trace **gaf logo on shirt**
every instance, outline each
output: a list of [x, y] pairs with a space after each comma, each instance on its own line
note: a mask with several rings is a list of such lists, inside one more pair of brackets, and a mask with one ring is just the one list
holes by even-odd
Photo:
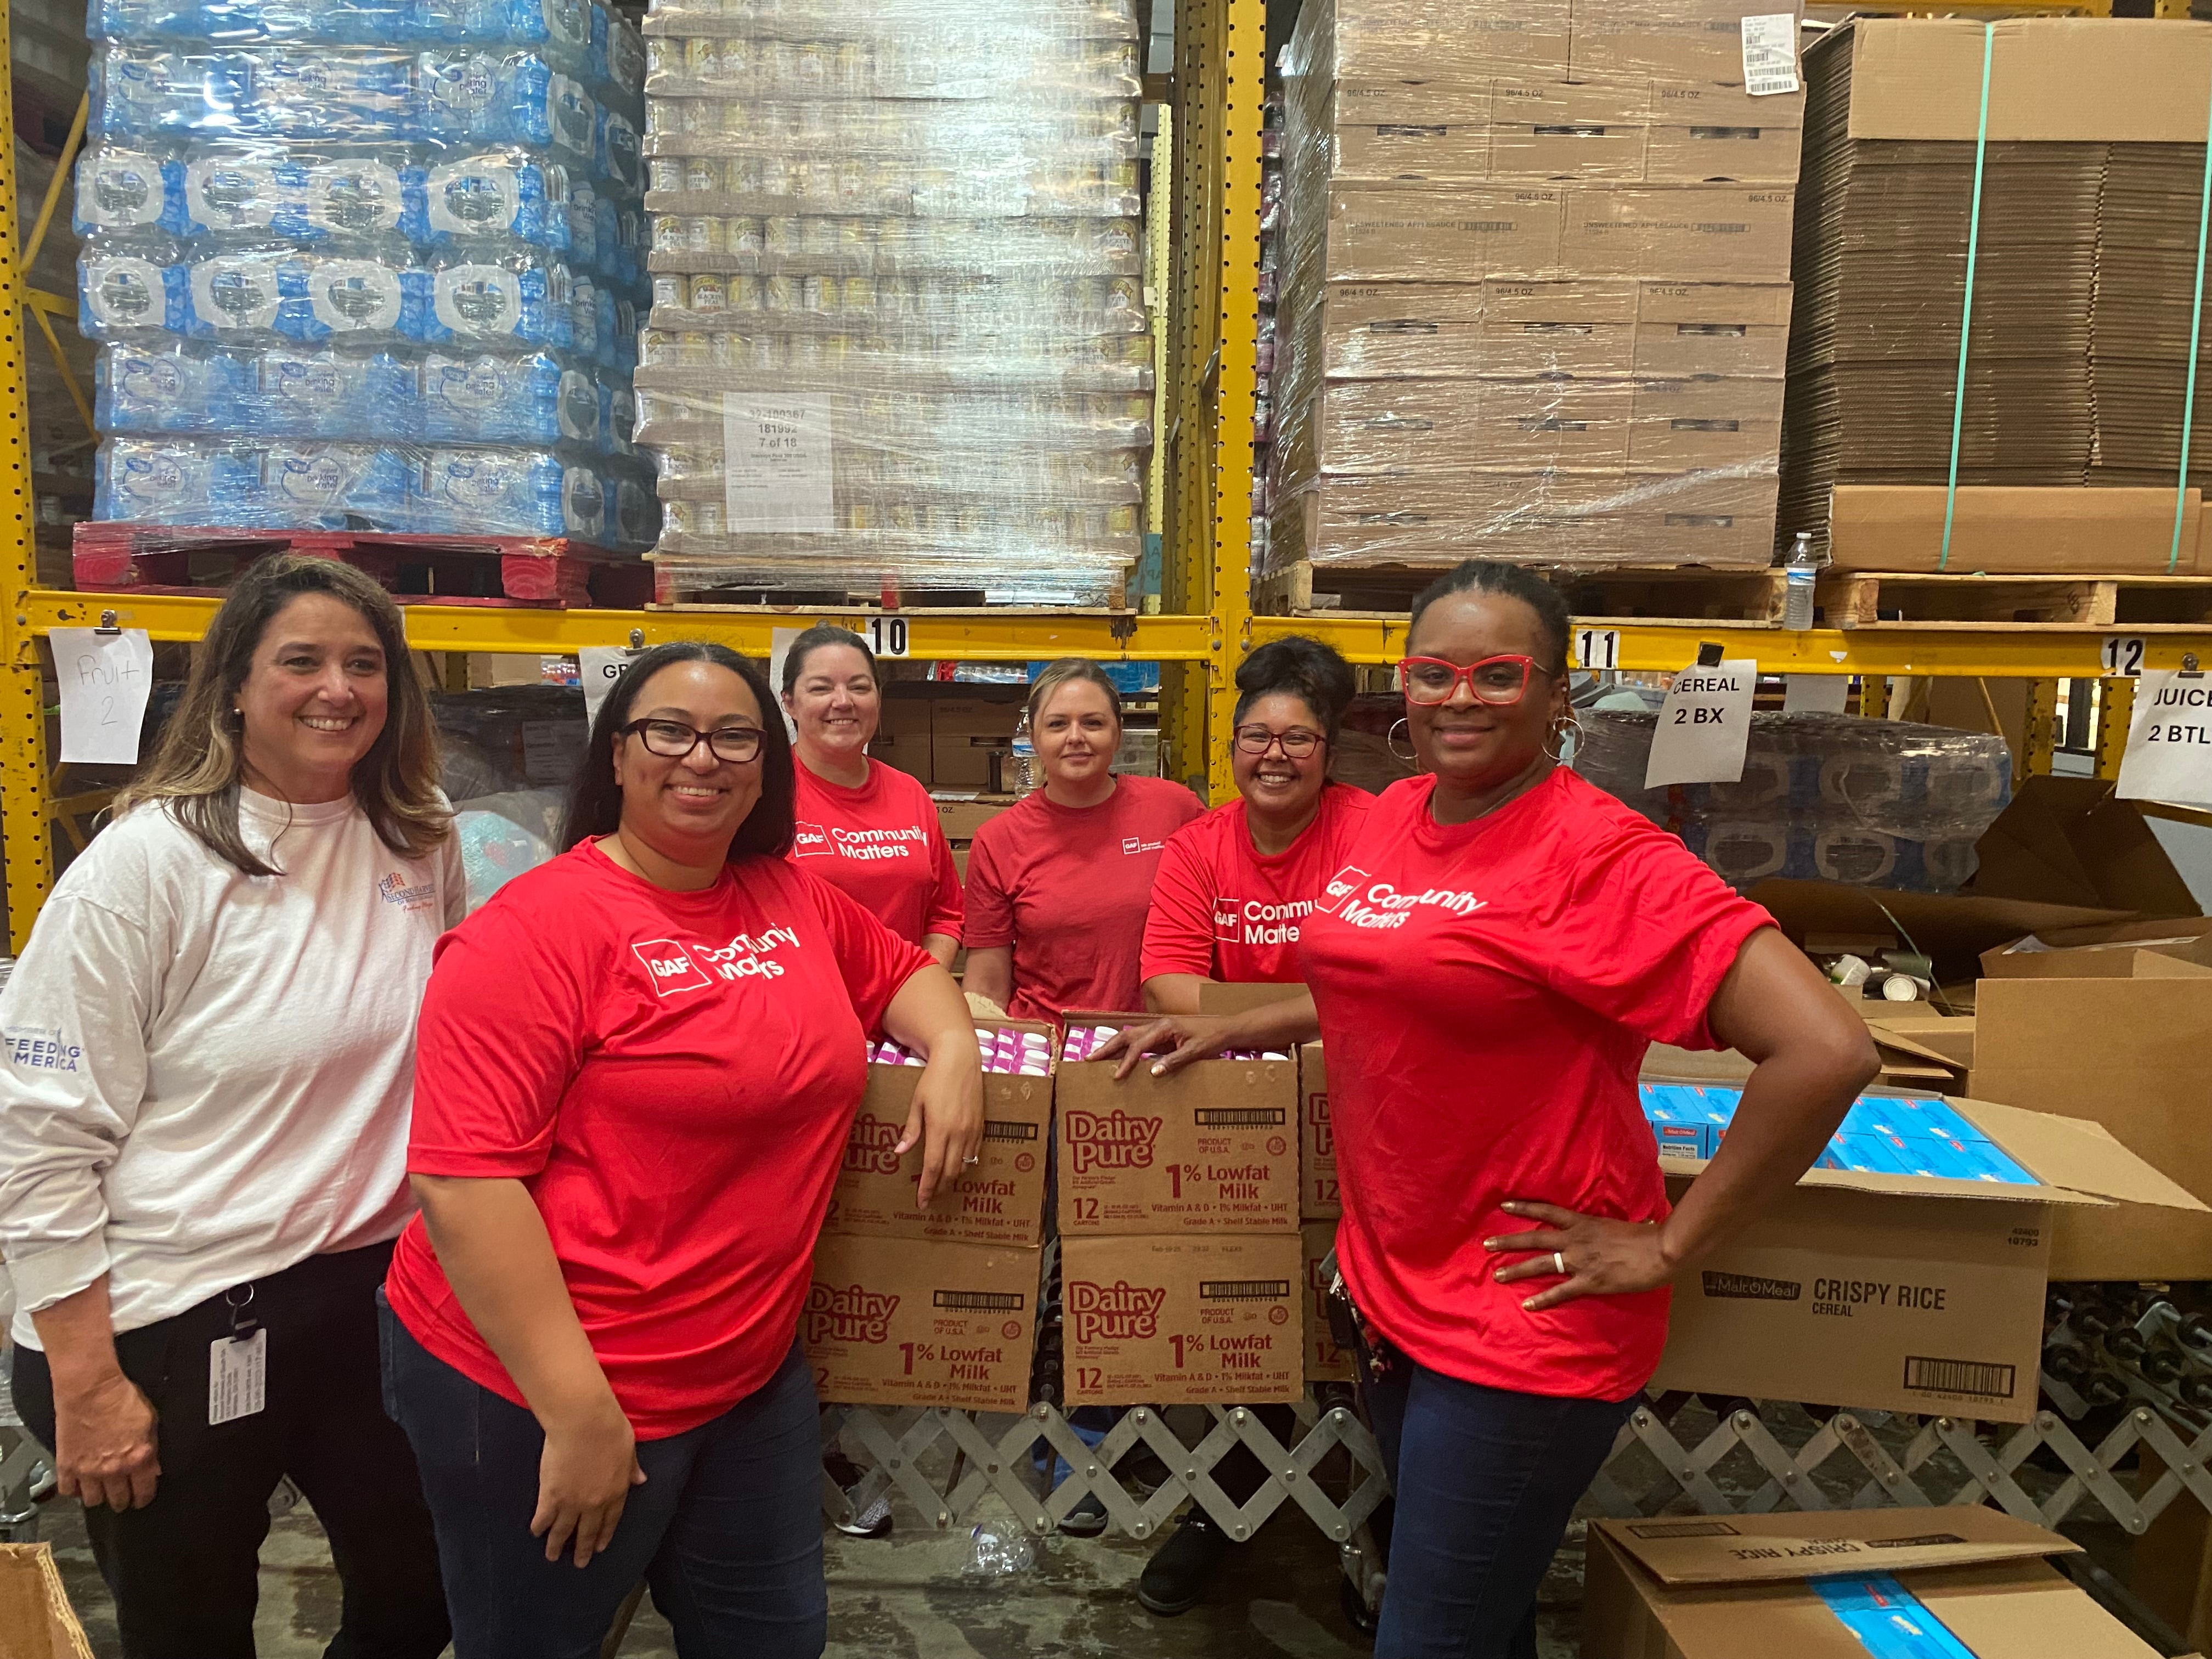
[[434, 884], [427, 882], [409, 885], [404, 874], [394, 872], [378, 880], [377, 891], [382, 900], [410, 912], [429, 908], [434, 901]]
[[1212, 901], [1212, 918], [1216, 942], [1238, 942], [1241, 937], [1237, 900], [1217, 895]]
[[887, 1175], [896, 1174], [901, 1159], [896, 1147], [903, 1127], [902, 1124], [884, 1121], [864, 1112], [857, 1117], [849, 1135], [842, 1164], [845, 1172]]
[[1116, 1170], [1152, 1168], [1154, 1146], [1164, 1121], [1161, 1117], [1130, 1115], [1118, 1108], [1104, 1115], [1073, 1109], [1064, 1114], [1061, 1127], [1070, 1149], [1073, 1173], [1079, 1175], [1093, 1170]]
[[694, 962], [686, 949], [673, 939], [655, 939], [633, 943], [631, 949], [646, 968], [656, 994], [663, 997], [677, 993], [711, 988], [713, 982]]
[[881, 1344], [889, 1340], [889, 1323], [901, 1300], [896, 1294], [871, 1292], [856, 1285], [840, 1289], [817, 1281], [810, 1285], [805, 1309], [805, 1341], [810, 1345], [829, 1342]]
[[832, 855], [834, 852], [828, 833], [822, 824], [799, 820], [794, 826], [793, 857]]
[[1143, 853], [1163, 850], [1165, 841], [1145, 841], [1136, 836], [1124, 838], [1121, 843], [1121, 851], [1126, 855], [1136, 855]]
[[1167, 1296], [1166, 1287], [1132, 1286], [1123, 1279], [1110, 1285], [1070, 1279], [1065, 1285], [1064, 1311], [1070, 1326], [1070, 1340], [1079, 1346], [1099, 1341], [1151, 1340], [1158, 1335], [1158, 1313]]
[[1359, 884], [1367, 878], [1368, 872], [1357, 866], [1346, 866], [1329, 880], [1324, 890], [1323, 898], [1318, 908], [1321, 914], [1335, 915], [1345, 899], [1356, 890]]

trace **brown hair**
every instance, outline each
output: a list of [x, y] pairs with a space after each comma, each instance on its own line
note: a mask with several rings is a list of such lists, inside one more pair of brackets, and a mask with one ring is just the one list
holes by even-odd
[[118, 815], [143, 804], [161, 802], [180, 825], [215, 854], [249, 877], [283, 873], [249, 849], [240, 830], [238, 805], [244, 765], [243, 730], [234, 706], [270, 624], [295, 599], [311, 593], [326, 594], [356, 611], [370, 625], [384, 653], [388, 707], [383, 729], [351, 773], [352, 792], [383, 844], [399, 856], [421, 859], [452, 833], [451, 813], [440, 794], [435, 731], [426, 693], [412, 667], [399, 611], [386, 591], [363, 572], [334, 560], [280, 554], [256, 561], [238, 578], [207, 630], [182, 695], [151, 761], [115, 800]]
[[1098, 686], [1105, 693], [1117, 725], [1123, 721], [1121, 695], [1111, 679], [1093, 659], [1078, 657], [1063, 657], [1047, 665], [1032, 681], [1026, 705], [1027, 716], [1033, 726], [1053, 693], [1068, 683], [1083, 680]]

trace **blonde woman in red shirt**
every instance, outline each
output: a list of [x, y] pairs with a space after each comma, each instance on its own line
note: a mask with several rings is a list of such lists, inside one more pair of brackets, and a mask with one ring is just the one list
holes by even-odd
[[[1680, 843], [1559, 763], [1572, 715], [1566, 696], [1568, 611], [1559, 591], [1517, 567], [1470, 561], [1416, 599], [1401, 672], [1411, 742], [1425, 771], [1385, 791], [1322, 907], [1302, 926], [1298, 963], [1310, 994], [1224, 1020], [1182, 1017], [1127, 1035], [1133, 1054], [1175, 1039], [1175, 1053], [1142, 1063], [1169, 1070], [1210, 1053], [1325, 1038], [1343, 1207], [1337, 1258], [1362, 1328], [1361, 1387], [1397, 1497], [1376, 1659], [1535, 1659], [1537, 1589], [1574, 1510], [1656, 1366], [1667, 1335], [1668, 1285], [1788, 1189], [1816, 1158], [1876, 1064], [1866, 1029], [1761, 910], [1735, 895]], [[1727, 1142], [1671, 1212], [1636, 1091], [1641, 1057], [1653, 1042], [1738, 1050], [1754, 1064]]]

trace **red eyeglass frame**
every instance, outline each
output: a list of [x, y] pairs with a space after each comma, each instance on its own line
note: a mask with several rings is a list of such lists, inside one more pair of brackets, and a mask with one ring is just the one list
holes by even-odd
[[[1451, 702], [1462, 682], [1476, 701], [1490, 707], [1514, 707], [1525, 698], [1533, 675], [1551, 673], [1531, 657], [1520, 653], [1501, 653], [1462, 667], [1438, 659], [1423, 656], [1410, 656], [1401, 659], [1397, 665], [1401, 689], [1409, 702], [1424, 707], [1438, 707]], [[1478, 671], [1498, 663], [1518, 663], [1523, 670], [1521, 688], [1512, 698], [1502, 702], [1485, 696], [1472, 678]], [[1406, 670], [1415, 664], [1431, 665], [1448, 671], [1454, 676], [1453, 683], [1442, 697], [1431, 700], [1413, 697]]]

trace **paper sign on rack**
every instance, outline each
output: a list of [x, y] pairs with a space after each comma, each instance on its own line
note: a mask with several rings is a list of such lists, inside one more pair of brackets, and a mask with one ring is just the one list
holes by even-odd
[[584, 647], [579, 649], [580, 683], [585, 696], [587, 730], [596, 723], [599, 709], [618, 680], [626, 665], [640, 652], [631, 647]]
[[2167, 670], [2146, 670], [2137, 678], [2129, 737], [2115, 792], [2119, 798], [2212, 806], [2212, 678]]
[[1662, 705], [1650, 754], [1644, 786], [1647, 789], [1686, 783], [1737, 781], [1742, 777], [1758, 673], [1755, 659], [1731, 659], [1712, 665], [1693, 665], [1678, 672]]
[[50, 634], [60, 696], [60, 763], [128, 765], [137, 763], [143, 720], [153, 684], [153, 653], [149, 635], [143, 629], [106, 632], [94, 629], [54, 629]]
[[1811, 713], [1844, 714], [1846, 710], [1850, 678], [1849, 675], [1792, 674], [1784, 677], [1784, 714]]
[[833, 421], [831, 398], [825, 393], [774, 394], [731, 392], [724, 393], [723, 423], [726, 528], [731, 534], [827, 533], [836, 530], [833, 484]]

